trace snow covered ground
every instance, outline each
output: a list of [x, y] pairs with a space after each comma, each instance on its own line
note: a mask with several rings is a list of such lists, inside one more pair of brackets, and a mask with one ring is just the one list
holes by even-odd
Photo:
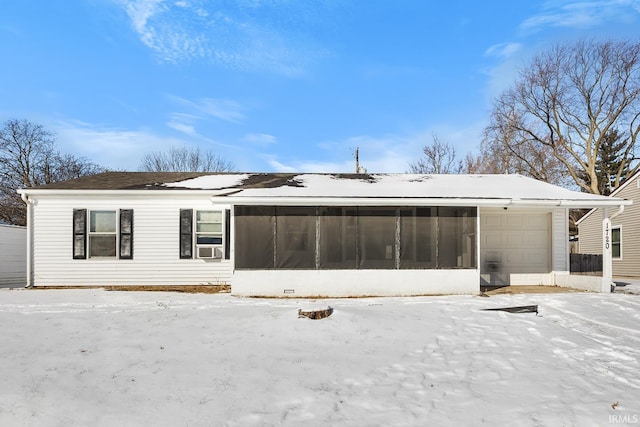
[[[69, 426], [158, 425], [177, 426], [348, 425], [429, 425], [592, 426], [640, 423], [640, 296], [620, 293], [606, 294], [589, 293], [517, 295], [347, 299], [321, 301], [235, 298], [228, 295], [122, 292], [95, 290], [0, 290], [1, 343], [0, 348], [0, 426]], [[328, 305], [334, 308], [333, 315], [320, 321], [297, 317], [297, 308]], [[539, 313], [514, 314], [482, 309], [539, 304]]]

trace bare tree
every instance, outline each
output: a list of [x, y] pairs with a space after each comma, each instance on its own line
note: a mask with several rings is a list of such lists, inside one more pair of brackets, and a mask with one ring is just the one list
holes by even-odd
[[554, 156], [552, 148], [535, 140], [517, 138], [511, 126], [511, 121], [502, 117], [494, 117], [491, 125], [485, 129], [483, 141], [480, 146], [482, 169], [486, 173], [517, 173], [557, 185], [570, 185], [564, 164]]
[[[609, 41], [582, 41], [558, 45], [536, 56], [528, 67], [524, 68], [513, 86], [501, 94], [494, 103], [489, 125], [485, 131], [484, 149], [491, 159], [501, 162], [496, 168], [508, 171], [514, 170], [550, 182], [561, 182], [564, 176], [584, 191], [599, 194], [601, 187], [597, 170], [597, 164], [608, 134], [614, 130], [618, 132], [624, 148], [620, 153], [620, 162], [612, 180], [612, 188], [618, 187], [625, 174], [634, 174], [640, 167], [636, 151], [636, 143], [640, 128], [640, 42]], [[502, 154], [496, 158], [490, 154]]]
[[171, 147], [167, 151], [161, 152], [154, 152], [144, 155], [140, 168], [142, 171], [163, 172], [229, 172], [235, 170], [235, 166], [230, 162], [221, 158], [213, 152], [208, 150], [204, 151], [197, 147]]
[[41, 125], [25, 120], [12, 119], [5, 122], [0, 129], [0, 221], [12, 224], [24, 225], [26, 221], [26, 208], [16, 190], [20, 188], [26, 188], [103, 172], [105, 169], [84, 159], [68, 154], [62, 154], [55, 150], [55, 141], [53, 133], [47, 130]]
[[423, 147], [423, 156], [409, 165], [411, 173], [436, 174], [455, 174], [460, 173], [463, 169], [462, 162], [457, 160], [454, 146], [447, 142], [442, 142], [434, 132], [432, 143]]

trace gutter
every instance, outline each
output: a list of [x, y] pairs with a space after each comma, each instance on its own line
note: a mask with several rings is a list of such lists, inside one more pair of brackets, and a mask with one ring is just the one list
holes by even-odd
[[611, 220], [623, 213], [625, 205], [624, 204], [620, 204], [617, 211], [610, 216], [609, 217], [610, 221]]
[[32, 212], [35, 201], [28, 196], [25, 192], [22, 192], [21, 195], [22, 200], [26, 203], [27, 207], [27, 222], [26, 220], [27, 228], [26, 261], [26, 282], [27, 280], [26, 288], [30, 288], [33, 287], [32, 274], [32, 245], [33, 239]]
[[235, 205], [266, 205], [289, 206], [423, 206], [427, 205], [436, 206], [465, 206], [488, 207], [522, 207], [539, 208], [543, 207], [586, 208], [606, 207], [628, 205], [633, 203], [629, 200], [614, 200], [608, 199], [602, 200], [543, 200], [506, 198], [502, 199], [492, 198], [482, 198], [410, 197], [343, 197], [321, 196], [299, 196], [295, 197], [281, 196], [240, 196], [230, 193], [230, 195], [221, 194], [212, 196], [211, 200], [214, 204]]

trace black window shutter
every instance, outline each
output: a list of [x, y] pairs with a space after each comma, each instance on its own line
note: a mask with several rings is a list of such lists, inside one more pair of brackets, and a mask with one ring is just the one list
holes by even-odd
[[230, 259], [230, 244], [231, 238], [230, 240], [231, 224], [231, 214], [229, 209], [225, 209], [225, 220], [224, 243], [224, 259]]
[[193, 259], [193, 242], [192, 233], [193, 225], [192, 226], [193, 218], [193, 209], [180, 209], [180, 222], [179, 226], [180, 232], [179, 240], [180, 248], [180, 259]]
[[86, 236], [87, 232], [87, 228], [86, 224], [87, 220], [87, 209], [74, 209], [73, 212], [73, 259], [86, 259], [87, 257], [86, 251], [87, 247], [87, 241]]
[[119, 228], [119, 259], [133, 259], [133, 209], [120, 209]]

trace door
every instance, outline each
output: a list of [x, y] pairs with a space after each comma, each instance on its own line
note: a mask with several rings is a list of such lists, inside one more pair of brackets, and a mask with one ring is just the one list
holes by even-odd
[[526, 212], [501, 209], [503, 210], [482, 210], [480, 217], [481, 228], [480, 232], [481, 286], [509, 286], [511, 274], [525, 274], [548, 273], [550, 269], [551, 250], [550, 241], [550, 228], [551, 218], [549, 213]]

